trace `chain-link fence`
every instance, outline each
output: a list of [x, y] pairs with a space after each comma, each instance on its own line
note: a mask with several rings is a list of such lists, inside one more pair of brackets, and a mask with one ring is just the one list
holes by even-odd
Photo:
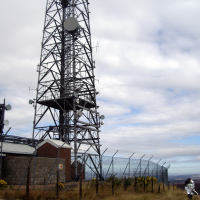
[[[157, 179], [158, 182], [163, 182], [168, 185], [168, 168], [167, 168], [149, 160], [138, 159], [126, 158], [110, 156], [103, 156], [101, 157], [102, 169], [102, 174], [104, 179], [108, 178], [113, 175], [120, 178], [123, 178], [124, 176], [129, 177], [141, 177], [152, 176]], [[95, 168], [93, 171], [93, 165], [90, 159], [87, 160], [87, 165], [85, 165], [85, 178], [86, 180], [91, 179], [96, 177], [95, 170]], [[99, 166], [97, 162], [97, 166], [100, 171], [100, 164]], [[95, 161], [95, 156], [93, 160]]]

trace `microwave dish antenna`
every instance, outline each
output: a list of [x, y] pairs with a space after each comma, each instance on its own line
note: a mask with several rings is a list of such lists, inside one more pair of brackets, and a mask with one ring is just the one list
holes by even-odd
[[77, 32], [79, 28], [79, 24], [76, 18], [72, 17], [68, 17], [64, 22], [64, 27], [66, 31], [70, 34], [73, 34]]
[[4, 120], [4, 124], [5, 126], [9, 125], [9, 121], [8, 120]]
[[9, 104], [5, 106], [5, 109], [8, 111], [12, 109], [10, 108], [12, 108], [10, 104]]

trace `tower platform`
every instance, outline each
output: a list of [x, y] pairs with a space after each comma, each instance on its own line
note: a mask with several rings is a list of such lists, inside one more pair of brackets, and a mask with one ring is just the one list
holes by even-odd
[[[73, 110], [73, 97], [69, 97], [67, 98], [63, 98], [53, 99], [38, 101], [36, 102], [39, 104], [49, 107], [59, 110], [62, 108], [63, 109], [67, 111], [72, 110]], [[95, 104], [91, 102], [84, 99], [80, 99], [79, 97], [79, 103], [76, 104], [76, 109], [82, 109], [86, 108], [86, 110], [88, 109], [95, 108]]]

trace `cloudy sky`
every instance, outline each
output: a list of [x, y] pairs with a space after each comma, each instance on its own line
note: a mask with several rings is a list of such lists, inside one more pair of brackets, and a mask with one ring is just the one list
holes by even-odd
[[[93, 56], [96, 62], [95, 74], [97, 79], [96, 87], [100, 92], [98, 99], [100, 113], [106, 115], [105, 124], [101, 129], [101, 136], [102, 151], [108, 147], [107, 154], [112, 155], [117, 149], [119, 156], [130, 156], [133, 152], [137, 152], [134, 156], [138, 158], [145, 154], [144, 159], [148, 159], [153, 155], [152, 161], [156, 162], [162, 159], [160, 164], [166, 162], [165, 166], [170, 165], [169, 174], [182, 174], [199, 173], [200, 163], [200, 156], [199, 152], [200, 144], [200, 89], [199, 85], [200, 75], [200, 27], [198, 23], [200, 16], [200, 0], [125, 0], [121, 1], [117, 0], [90, 0], [91, 22], [92, 39], [94, 46], [99, 42], [99, 47]], [[46, 4], [46, 0], [0, 0], [0, 23], [1, 27], [0, 38], [0, 102], [4, 99], [12, 105], [12, 110], [7, 112], [5, 118], [11, 122], [4, 130], [12, 127], [10, 134], [32, 137], [33, 107], [28, 104], [28, 100], [35, 97], [35, 89], [37, 85], [37, 66], [39, 62]]]

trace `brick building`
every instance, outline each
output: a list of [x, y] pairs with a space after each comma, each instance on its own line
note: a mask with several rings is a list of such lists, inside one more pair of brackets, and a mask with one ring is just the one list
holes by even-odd
[[[4, 180], [8, 182], [9, 185], [20, 185], [22, 181], [22, 185], [26, 184], [26, 177], [27, 179], [26, 172], [28, 164], [30, 167], [30, 172], [32, 172], [30, 175], [30, 183], [32, 186], [34, 180], [35, 185], [46, 184], [46, 183], [48, 179], [48, 184], [55, 184], [57, 176], [56, 175], [58, 163], [56, 159], [57, 158], [54, 158], [34, 157], [32, 160], [31, 157], [26, 156], [20, 157], [15, 156], [13, 157], [7, 157], [4, 161], [5, 168], [4, 169]], [[59, 170], [59, 182], [65, 182], [65, 160], [63, 159], [59, 159], [59, 164], [60, 164], [64, 165], [63, 170]], [[51, 169], [53, 173], [49, 176]], [[55, 166], [52, 170], [52, 165], [53, 167], [55, 162]], [[35, 170], [35, 179], [34, 176], [34, 168]]]
[[[81, 162], [77, 161], [77, 170], [78, 174], [79, 174], [77, 178], [79, 179], [81, 175], [82, 179], [85, 179], [85, 170], [83, 164]], [[74, 180], [75, 178], [75, 161], [73, 160], [71, 160], [71, 179]]]
[[[71, 147], [67, 144], [62, 143], [64, 142], [57, 140], [47, 139], [36, 146], [36, 166], [35, 171], [37, 175], [36, 179], [36, 184], [43, 184], [47, 178], [55, 162], [57, 167], [59, 163], [63, 165], [63, 170], [60, 170], [60, 181], [64, 182], [67, 181], [71, 181]], [[18, 184], [20, 183], [27, 166], [30, 161], [31, 163], [31, 171], [33, 172], [34, 161], [33, 163], [34, 157], [31, 162], [31, 159], [35, 151], [35, 148], [27, 145], [3, 142], [3, 147], [2, 154], [3, 152], [2, 172], [3, 178], [8, 181], [8, 184]], [[55, 183], [56, 178], [53, 174], [49, 181]], [[54, 170], [56, 172], [57, 168], [56, 166]], [[59, 155], [59, 162], [58, 159], [58, 153]]]
[[9, 159], [6, 158], [19, 157], [28, 157], [32, 156], [35, 150], [36, 149], [27, 145], [11, 143], [2, 142], [2, 160], [2, 168], [1, 166], [2, 171], [2, 173], [1, 171], [2, 177], [0, 178], [4, 179], [6, 174], [6, 165], [4, 164], [8, 163], [5, 161]]
[[63, 146], [63, 142], [58, 140], [46, 139], [38, 145], [37, 144], [36, 150], [37, 148], [37, 156], [40, 157], [57, 158], [57, 157], [59, 153], [59, 158], [64, 159], [65, 159], [65, 181], [70, 181], [71, 179], [71, 146], [65, 143]]

